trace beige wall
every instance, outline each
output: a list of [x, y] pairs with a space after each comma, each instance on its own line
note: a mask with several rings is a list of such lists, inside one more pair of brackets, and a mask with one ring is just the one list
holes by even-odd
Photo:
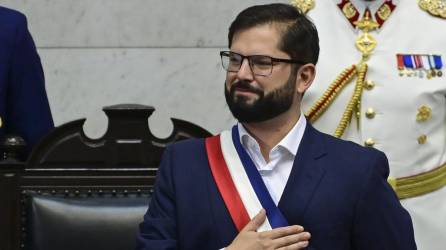
[[218, 52], [227, 46], [227, 30], [231, 21], [239, 11], [250, 5], [271, 2], [254, 0], [228, 0], [224, 1], [216, 0], [189, 1], [177, 0], [61, 0], [3, 0], [1, 5], [21, 11], [28, 17], [29, 26], [40, 53], [45, 72], [47, 91], [56, 125], [86, 116], [86, 133], [93, 137], [98, 137], [105, 131], [106, 119], [101, 110], [103, 106], [120, 103], [138, 103], [154, 106], [157, 110], [150, 121], [153, 130], [161, 136], [167, 136], [171, 128], [169, 118], [173, 117], [191, 121], [215, 133], [221, 131], [234, 123], [224, 101], [223, 89], [224, 73], [221, 68]]

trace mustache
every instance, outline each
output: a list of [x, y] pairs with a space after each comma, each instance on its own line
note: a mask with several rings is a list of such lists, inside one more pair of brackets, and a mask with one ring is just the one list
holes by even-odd
[[236, 82], [232, 84], [232, 85], [230, 88], [230, 92], [233, 93], [235, 92], [236, 88], [237, 88], [252, 92], [259, 94], [263, 94], [263, 90], [260, 88], [252, 86], [249, 81], [241, 80], [240, 80]]

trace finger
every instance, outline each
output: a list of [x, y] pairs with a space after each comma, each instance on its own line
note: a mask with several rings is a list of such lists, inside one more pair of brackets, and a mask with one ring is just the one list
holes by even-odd
[[261, 209], [257, 215], [240, 231], [256, 231], [262, 224], [265, 221], [266, 217], [266, 211], [263, 209]]
[[304, 228], [301, 226], [297, 225], [293, 225], [291, 226], [276, 228], [275, 229], [263, 232], [261, 232], [261, 236], [266, 238], [273, 239], [280, 238], [288, 235], [297, 234], [303, 232]]
[[273, 246], [276, 248], [284, 247], [288, 246], [302, 242], [308, 241], [310, 239], [311, 235], [307, 232], [302, 232], [302, 233], [290, 235], [273, 240]]
[[297, 250], [306, 248], [309, 244], [309, 242], [307, 241], [303, 241], [290, 245], [278, 248], [276, 249], [279, 250]]

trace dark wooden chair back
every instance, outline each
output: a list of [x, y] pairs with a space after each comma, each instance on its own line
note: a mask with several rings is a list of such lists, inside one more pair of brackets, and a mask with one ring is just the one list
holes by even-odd
[[43, 139], [32, 152], [27, 162], [23, 164], [7, 159], [0, 167], [0, 222], [0, 233], [6, 232], [6, 243], [0, 243], [0, 249], [31, 249], [35, 250], [72, 249], [114, 249], [118, 250], [134, 248], [137, 226], [148, 206], [151, 191], [163, 151], [167, 145], [176, 141], [190, 138], [211, 136], [209, 132], [189, 122], [173, 119], [173, 132], [168, 138], [160, 139], [152, 134], [148, 125], [148, 119], [155, 108], [139, 105], [127, 104], [107, 107], [103, 109], [108, 118], [108, 128], [104, 136], [98, 139], [89, 139], [83, 132], [84, 119], [73, 121], [58, 127]]

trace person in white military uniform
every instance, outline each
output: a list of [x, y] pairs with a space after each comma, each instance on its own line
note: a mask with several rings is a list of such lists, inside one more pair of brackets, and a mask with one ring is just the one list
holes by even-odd
[[305, 95], [303, 102], [304, 109], [309, 120], [320, 130], [333, 135], [384, 151], [388, 156], [391, 170], [389, 182], [391, 183], [406, 209], [410, 212], [414, 225], [418, 248], [422, 250], [444, 250], [446, 244], [446, 79], [443, 61], [446, 56], [446, 0], [378, 0], [372, 1], [350, 0], [296, 0], [290, 2], [307, 12], [319, 30], [321, 52], [318, 66], [319, 72], [311, 89]]

